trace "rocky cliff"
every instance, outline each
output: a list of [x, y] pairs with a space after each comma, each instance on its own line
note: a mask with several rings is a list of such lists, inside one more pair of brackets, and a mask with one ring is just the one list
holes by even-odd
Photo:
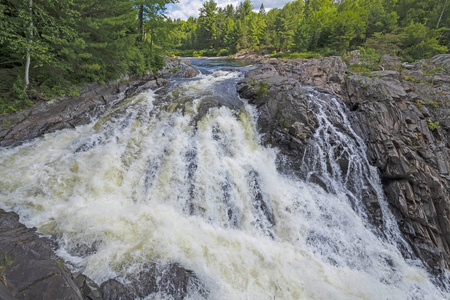
[[[310, 86], [339, 97], [345, 102], [349, 110], [349, 117], [356, 131], [364, 140], [367, 146], [367, 154], [371, 164], [377, 167], [383, 185], [385, 196], [403, 234], [415, 253], [425, 264], [431, 272], [439, 274], [444, 269], [450, 270], [450, 179], [449, 175], [450, 139], [450, 55], [440, 55], [431, 59], [400, 66], [396, 60], [385, 58], [384, 66], [393, 70], [364, 73], [352, 73], [345, 62], [339, 57], [304, 60], [276, 61], [271, 60], [248, 73], [238, 87], [240, 94], [258, 107], [260, 114], [258, 124], [264, 135], [263, 142], [280, 148], [282, 153], [290, 158], [289, 168], [298, 172], [307, 145], [316, 128], [314, 115], [308, 107], [302, 87]], [[366, 203], [371, 215], [377, 216], [380, 208]]]
[[450, 141], [450, 55], [441, 55], [427, 61], [421, 61], [413, 65], [406, 65], [402, 72], [382, 71], [365, 74], [353, 74], [347, 77], [343, 85], [347, 94], [344, 99], [352, 109], [352, 121], [368, 145], [368, 155], [371, 163], [377, 167], [380, 173], [387, 199], [404, 236], [410, 243], [417, 255], [425, 261], [430, 269], [437, 270], [441, 268], [450, 270], [450, 179], [449, 175]]

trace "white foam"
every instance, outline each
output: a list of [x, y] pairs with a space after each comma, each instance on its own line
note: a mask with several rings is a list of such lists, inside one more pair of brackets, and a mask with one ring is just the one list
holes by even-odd
[[[57, 132], [15, 148], [0, 148], [0, 207], [17, 211], [26, 225], [38, 227], [40, 233], [52, 236], [58, 240], [60, 247], [57, 253], [75, 268], [82, 271], [99, 283], [115, 276], [125, 282], [148, 262], [177, 262], [196, 273], [211, 291], [210, 299], [428, 299], [449, 298], [432, 285], [423, 270], [407, 264], [393, 245], [377, 237], [344, 199], [324, 192], [316, 186], [278, 174], [275, 163], [276, 150], [260, 146], [255, 124], [255, 110], [246, 104], [242, 112], [233, 112], [225, 107], [211, 109], [197, 125], [193, 120], [196, 110], [165, 110], [154, 104], [156, 99], [164, 103], [164, 97], [146, 93], [129, 100], [126, 106], [116, 106], [97, 123]], [[174, 88], [168, 98], [185, 106], [200, 94], [213, 94], [213, 87], [217, 82], [237, 79], [237, 72], [217, 72]], [[258, 193], [275, 217], [275, 227], [270, 222], [265, 211], [254, 203]]]

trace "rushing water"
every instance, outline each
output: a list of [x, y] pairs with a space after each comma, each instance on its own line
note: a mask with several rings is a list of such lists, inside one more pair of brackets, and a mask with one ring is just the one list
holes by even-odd
[[[364, 161], [348, 166], [348, 174], [333, 173], [324, 177], [319, 167], [326, 158], [320, 145], [326, 144], [326, 135], [316, 134], [317, 148], [312, 147], [306, 159], [311, 167], [304, 172], [319, 174], [330, 189], [326, 192], [316, 184], [278, 173], [276, 163], [277, 150], [261, 146], [255, 123], [257, 111], [244, 102], [233, 109], [221, 105], [205, 110], [205, 104], [223, 101], [240, 103], [234, 86], [242, 74], [237, 71], [214, 70], [211, 74], [178, 82], [157, 92], [148, 91], [118, 103], [99, 119], [91, 124], [50, 134], [15, 148], [0, 148], [0, 207], [16, 211], [27, 226], [36, 226], [41, 234], [50, 236], [58, 242], [58, 253], [73, 269], [80, 270], [98, 283], [113, 277], [125, 283], [150, 262], [162, 265], [175, 262], [194, 272], [209, 290], [209, 299], [448, 299], [449, 295], [439, 291], [429, 280], [425, 271], [416, 264], [404, 260], [396, 246], [397, 241], [387, 213], [383, 223], [390, 233], [380, 237], [366, 219], [360, 193], [364, 186], [351, 187], [359, 175], [372, 178], [373, 190], [377, 191], [379, 183], [366, 165], [363, 151], [353, 150], [354, 161]], [[355, 134], [352, 146], [365, 147]], [[325, 127], [327, 119], [324, 113], [321, 117]], [[191, 298], [201, 297], [193, 291]], [[331, 126], [326, 131], [339, 130]]]

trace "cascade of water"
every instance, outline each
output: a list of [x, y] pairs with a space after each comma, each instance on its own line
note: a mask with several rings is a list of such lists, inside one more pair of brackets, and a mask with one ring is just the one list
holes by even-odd
[[308, 103], [315, 114], [318, 124], [312, 142], [305, 152], [302, 165], [306, 181], [318, 183], [329, 192], [336, 195], [340, 198], [345, 199], [352, 208], [372, 231], [377, 232], [387, 240], [397, 244], [408, 253], [412, 254], [412, 250], [402, 238], [394, 217], [390, 211], [384, 198], [381, 182], [376, 168], [370, 165], [366, 155], [367, 149], [365, 143], [355, 132], [347, 117], [348, 112], [341, 100], [331, 95], [321, 93], [312, 89], [308, 89]]
[[[256, 110], [245, 103], [240, 108], [214, 107], [202, 112], [206, 102], [216, 98], [224, 86], [234, 86], [240, 73], [219, 71], [154, 93], [146, 92], [116, 105], [96, 123], [54, 133], [15, 148], [0, 148], [0, 207], [18, 212], [25, 225], [38, 227], [40, 233], [53, 237], [59, 244], [58, 254], [75, 269], [81, 270], [99, 283], [113, 277], [126, 284], [150, 263], [156, 262], [161, 265], [177, 263], [193, 271], [206, 286], [211, 299], [426, 299], [450, 297], [434, 287], [423, 270], [407, 264], [393, 244], [380, 238], [369, 229], [364, 211], [356, 206], [365, 184], [358, 176], [373, 177], [359, 152], [342, 149], [355, 156], [348, 164], [348, 169], [358, 174], [333, 172], [337, 159], [331, 161], [329, 173], [319, 172], [320, 168], [309, 168], [311, 179], [314, 173], [331, 188], [328, 193], [313, 184], [277, 173], [276, 150], [261, 146], [256, 128]], [[353, 132], [355, 148], [365, 147]], [[317, 151], [327, 151], [324, 143], [333, 144], [325, 139]], [[322, 166], [321, 160], [316, 159], [310, 164]], [[203, 297], [194, 291], [191, 298]], [[338, 115], [345, 120], [345, 113], [341, 110]], [[230, 97], [239, 100], [235, 92]], [[383, 219], [385, 225], [389, 228], [388, 220]]]

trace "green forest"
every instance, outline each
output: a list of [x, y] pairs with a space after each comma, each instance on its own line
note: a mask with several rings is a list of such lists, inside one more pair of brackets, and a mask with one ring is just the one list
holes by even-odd
[[198, 19], [190, 18], [186, 21], [178, 20], [167, 20], [169, 31], [160, 31], [161, 41], [168, 48], [177, 49], [176, 54], [207, 55], [211, 56], [232, 54], [243, 49], [250, 49], [275, 56], [288, 58], [341, 55], [348, 51], [363, 48], [375, 53], [397, 55], [408, 61], [431, 57], [436, 54], [448, 52], [450, 37], [450, 11], [447, 0], [298, 0], [288, 3], [282, 8], [265, 11], [263, 2], [257, 13], [249, 0], [245, 0], [237, 8], [230, 5], [224, 8], [218, 7], [214, 0], [209, 0], [203, 4]]
[[159, 54], [161, 50], [152, 44], [149, 34], [158, 23], [164, 21], [163, 13], [168, 3], [174, 0], [4, 0], [0, 0], [0, 114], [17, 111], [31, 105], [35, 99], [48, 99], [63, 95], [76, 96], [78, 91], [72, 87], [92, 82], [102, 83], [113, 79], [117, 79], [126, 74], [144, 74], [150, 70], [161, 68], [164, 61]]
[[295, 0], [280, 8], [265, 10], [263, 2], [259, 8], [254, 8], [250, 0], [246, 0], [235, 7], [231, 5], [221, 7], [213, 0], [206, 1], [200, 9], [198, 18], [191, 17], [187, 20], [173, 20], [165, 16], [166, 7], [177, 0], [0, 0], [0, 110], [0, 114], [17, 111], [31, 105], [35, 101], [64, 95], [76, 97], [77, 91], [75, 87], [91, 82], [102, 83], [129, 74], [141, 75], [161, 68], [164, 63], [163, 55], [196, 56], [226, 56], [245, 50], [281, 58], [307, 58], [323, 56], [342, 55], [349, 51], [359, 49], [374, 61], [382, 54], [398, 55], [405, 61], [414, 61], [450, 51], [450, 0]]

